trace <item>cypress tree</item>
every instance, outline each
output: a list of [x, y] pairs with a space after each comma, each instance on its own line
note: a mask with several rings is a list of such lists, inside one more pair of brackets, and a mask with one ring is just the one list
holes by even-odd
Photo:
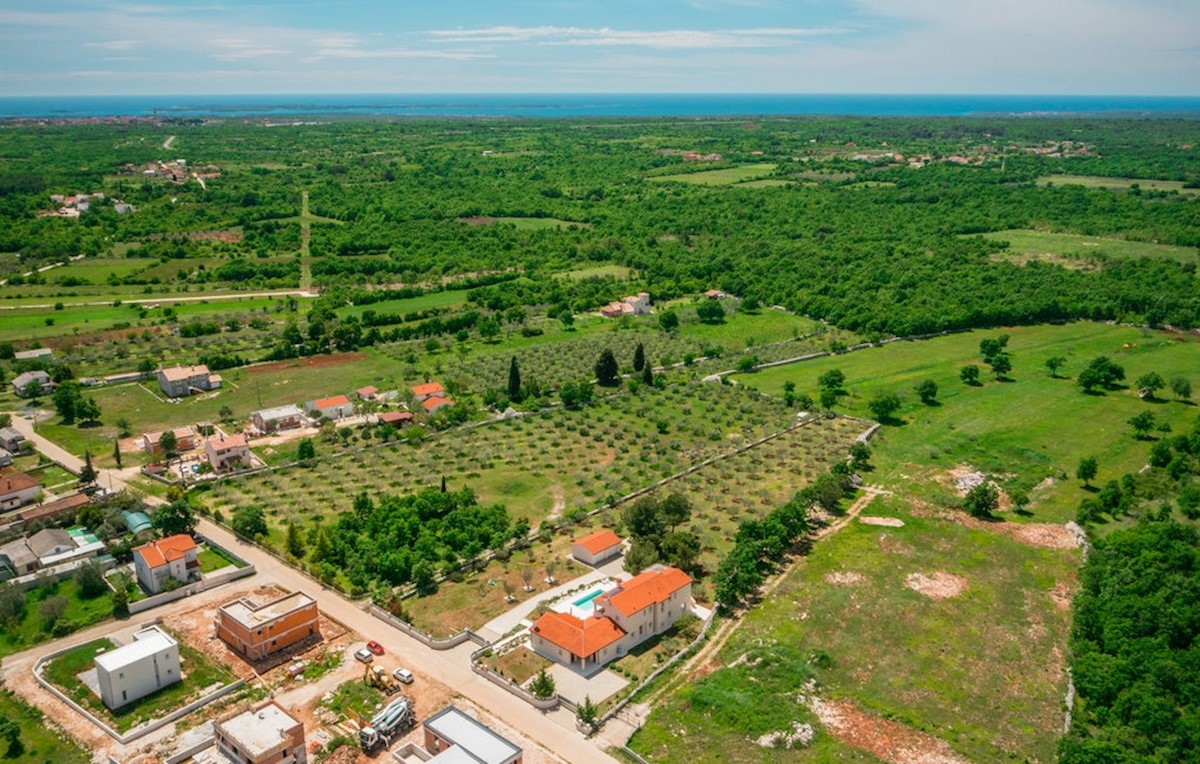
[[521, 396], [521, 382], [517, 359], [514, 355], [511, 360], [508, 378], [508, 396], [510, 400], [519, 401]]
[[635, 349], [633, 361], [633, 365], [634, 371], [642, 372], [646, 362], [645, 359], [644, 347], [642, 343], [638, 343]]

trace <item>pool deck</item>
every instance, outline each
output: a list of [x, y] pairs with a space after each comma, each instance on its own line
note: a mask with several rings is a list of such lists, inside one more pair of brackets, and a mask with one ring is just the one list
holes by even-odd
[[[614, 558], [597, 569], [547, 590], [526, 601], [517, 604], [509, 610], [488, 622], [478, 632], [481, 636], [493, 642], [522, 624], [527, 627], [531, 624], [527, 617], [540, 603], [553, 601], [562, 598], [570, 591], [595, 585], [606, 579], [626, 580], [630, 576], [624, 572], [622, 567], [624, 559], [622, 555]], [[569, 608], [575, 599], [579, 599], [583, 592], [564, 603]]]

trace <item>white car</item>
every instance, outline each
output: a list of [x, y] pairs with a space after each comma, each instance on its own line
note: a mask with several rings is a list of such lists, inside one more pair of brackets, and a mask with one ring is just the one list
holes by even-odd
[[408, 669], [402, 668], [396, 668], [393, 673], [393, 677], [398, 681], [405, 684], [411, 684], [414, 680], [414, 675]]
[[365, 664], [368, 664], [372, 662], [374, 657], [372, 653], [364, 647], [355, 652], [354, 655], [355, 659]]

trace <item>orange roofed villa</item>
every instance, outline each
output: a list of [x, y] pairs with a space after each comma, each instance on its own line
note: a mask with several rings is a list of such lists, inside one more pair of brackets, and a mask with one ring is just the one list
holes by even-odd
[[659, 564], [651, 567], [634, 577], [591, 599], [593, 613], [583, 618], [569, 612], [548, 612], [538, 618], [531, 628], [531, 647], [535, 652], [587, 675], [599, 670], [610, 661], [622, 656], [644, 641], [669, 629], [688, 608], [691, 602], [691, 578], [680, 569]]

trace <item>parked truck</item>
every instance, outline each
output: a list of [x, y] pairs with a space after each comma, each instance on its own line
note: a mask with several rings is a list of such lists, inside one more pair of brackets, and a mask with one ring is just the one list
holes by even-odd
[[381, 745], [389, 745], [393, 739], [407, 731], [415, 722], [415, 716], [411, 702], [405, 697], [400, 697], [389, 704], [370, 720], [370, 723], [360, 730], [360, 746], [364, 752], [371, 753]]

